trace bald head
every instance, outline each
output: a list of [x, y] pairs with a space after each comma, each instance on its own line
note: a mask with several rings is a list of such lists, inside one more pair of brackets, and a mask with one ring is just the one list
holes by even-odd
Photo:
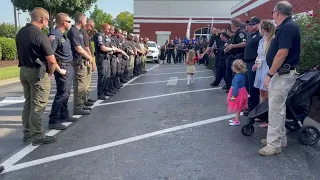
[[43, 8], [39, 7], [36, 7], [36, 9], [35, 7], [31, 13], [31, 21], [35, 21], [38, 22], [43, 19], [49, 20], [49, 15], [48, 11]]
[[274, 11], [276, 11], [285, 16], [291, 16], [292, 14], [292, 5], [287, 1], [281, 1], [277, 3], [274, 9]]

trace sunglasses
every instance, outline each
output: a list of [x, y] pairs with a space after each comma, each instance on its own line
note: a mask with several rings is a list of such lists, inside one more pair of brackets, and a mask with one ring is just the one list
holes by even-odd
[[72, 22], [69, 20], [63, 20], [66, 22], [70, 24]]

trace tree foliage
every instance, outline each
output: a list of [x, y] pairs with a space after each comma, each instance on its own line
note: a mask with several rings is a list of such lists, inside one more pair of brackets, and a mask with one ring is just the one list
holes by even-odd
[[14, 5], [19, 9], [23, 11], [31, 11], [36, 7], [41, 7], [47, 10], [48, 10], [50, 17], [49, 28], [52, 29], [54, 25], [54, 19], [56, 14], [62, 12], [69, 14], [73, 18], [76, 14], [83, 13], [90, 9], [92, 5], [93, 4], [97, 2], [97, 0], [11, 0]]
[[113, 24], [113, 18], [111, 14], [107, 13], [105, 13], [101, 8], [100, 10], [96, 4], [93, 11], [94, 12], [90, 12], [90, 19], [93, 19], [95, 23], [95, 28], [99, 30], [100, 30], [103, 24], [106, 23]]
[[133, 21], [134, 19], [133, 14], [127, 11], [125, 11], [120, 13], [119, 13], [115, 19], [116, 26], [119, 28], [128, 32], [133, 32]]
[[0, 25], [0, 37], [13, 38], [15, 38], [15, 26], [13, 24], [3, 23], [1, 24]]
[[312, 15], [307, 15], [301, 16], [298, 18], [296, 20], [300, 28], [301, 36], [301, 50], [300, 61], [299, 70], [300, 72], [306, 70], [313, 68], [320, 64], [320, 33], [319, 35], [320, 29], [320, 15], [319, 10], [318, 12]]

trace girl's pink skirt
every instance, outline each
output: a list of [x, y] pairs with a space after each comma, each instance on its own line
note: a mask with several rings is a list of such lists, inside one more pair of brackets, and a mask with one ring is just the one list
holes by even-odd
[[241, 112], [242, 111], [247, 109], [248, 107], [248, 99], [249, 95], [245, 87], [241, 88], [238, 90], [238, 94], [233, 101], [229, 99], [233, 96], [232, 95], [233, 88], [231, 87], [227, 97], [228, 109], [229, 113]]

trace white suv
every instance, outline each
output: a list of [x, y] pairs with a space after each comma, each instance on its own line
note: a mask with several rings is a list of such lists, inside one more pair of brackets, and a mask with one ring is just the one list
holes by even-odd
[[150, 61], [154, 62], [159, 63], [159, 58], [160, 52], [158, 47], [156, 43], [157, 42], [152, 41], [148, 41], [147, 44], [149, 52], [147, 55], [146, 61], [148, 62], [152, 62]]

